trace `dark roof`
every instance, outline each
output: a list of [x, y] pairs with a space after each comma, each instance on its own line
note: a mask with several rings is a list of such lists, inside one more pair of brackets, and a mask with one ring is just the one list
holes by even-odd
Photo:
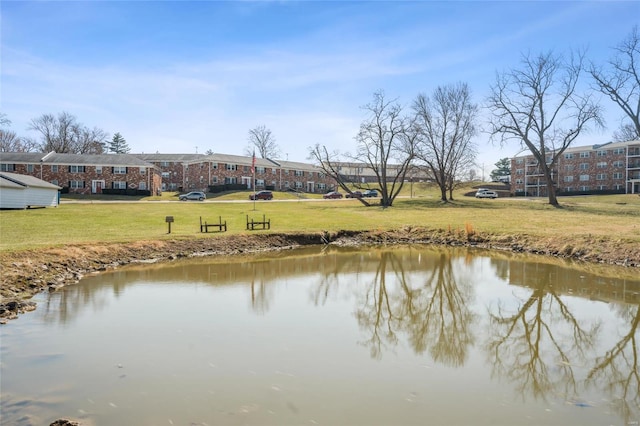
[[154, 165], [148, 162], [129, 154], [68, 154], [51, 152], [47, 154], [43, 153], [2, 153], [0, 156], [0, 162], [5, 163], [36, 163], [73, 165], [121, 166], [140, 167], [154, 167]]
[[153, 162], [163, 161], [174, 162], [186, 162], [201, 159], [208, 157], [204, 154], [177, 154], [155, 153], [136, 153], [131, 155], [146, 161]]
[[28, 175], [24, 175], [12, 173], [4, 172], [0, 172], [0, 186], [11, 187], [33, 187], [53, 189], [62, 189], [58, 186], [50, 183], [35, 177]]

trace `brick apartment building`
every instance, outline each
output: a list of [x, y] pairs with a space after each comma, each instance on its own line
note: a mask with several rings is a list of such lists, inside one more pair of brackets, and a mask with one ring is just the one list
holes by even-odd
[[[158, 167], [162, 173], [162, 190], [179, 191], [206, 190], [211, 186], [232, 185], [241, 185], [249, 189], [253, 188], [252, 157], [214, 153], [210, 155], [200, 154], [132, 154], [137, 157]], [[270, 189], [283, 191], [290, 189], [312, 193], [323, 193], [336, 187], [335, 180], [325, 175], [319, 167], [305, 163], [255, 158], [255, 189]]]
[[[33, 176], [62, 187], [63, 192], [86, 194], [123, 192], [143, 194], [147, 192], [153, 194], [163, 191], [176, 191], [207, 190], [211, 187], [226, 185], [237, 185], [249, 189], [253, 188], [252, 157], [218, 154], [112, 154], [92, 155], [47, 153], [15, 153], [5, 152], [0, 154], [0, 171]], [[335, 189], [336, 183], [334, 179], [324, 174], [321, 169], [313, 165], [305, 163], [255, 158], [255, 189], [292, 190], [313, 193], [323, 193]]]
[[161, 191], [161, 179], [160, 170], [152, 164], [130, 155], [122, 154], [108, 154], [92, 155], [51, 153], [20, 153], [2, 152], [0, 156], [0, 171], [33, 176], [61, 187], [63, 192], [83, 194], [98, 194], [104, 191], [117, 190], [124, 192], [147, 193], [152, 194]]
[[[640, 140], [624, 142], [613, 142], [600, 145], [571, 147], [564, 151], [552, 171], [552, 178], [559, 195], [611, 193], [640, 193]], [[539, 196], [547, 196], [546, 181], [533, 155], [523, 155], [511, 158], [511, 194], [516, 195]]]

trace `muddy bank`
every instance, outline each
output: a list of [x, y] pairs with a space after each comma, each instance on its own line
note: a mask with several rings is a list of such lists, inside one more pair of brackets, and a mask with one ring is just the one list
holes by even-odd
[[542, 238], [523, 235], [486, 235], [460, 230], [433, 230], [418, 228], [406, 228], [392, 231], [343, 231], [332, 233], [261, 234], [222, 236], [184, 240], [145, 241], [123, 244], [100, 244], [71, 246], [0, 254], [0, 322], [4, 323], [22, 313], [36, 308], [35, 304], [27, 299], [42, 291], [53, 291], [66, 285], [76, 283], [86, 274], [102, 271], [137, 262], [163, 262], [193, 256], [229, 255], [295, 248], [300, 246], [324, 244], [349, 245], [384, 244], [407, 244], [418, 243], [459, 246], [472, 246], [569, 258], [586, 262], [626, 266], [632, 268], [640, 268], [640, 251], [637, 242], [598, 238], [560, 236], [552, 238]]

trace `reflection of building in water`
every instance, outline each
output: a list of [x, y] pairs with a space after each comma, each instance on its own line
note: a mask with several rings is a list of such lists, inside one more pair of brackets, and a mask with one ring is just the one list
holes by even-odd
[[504, 260], [509, 264], [508, 269], [509, 273], [508, 280], [509, 284], [532, 288], [546, 287], [557, 294], [566, 294], [608, 302], [627, 303], [636, 304], [640, 303], [640, 281], [620, 278], [603, 277], [586, 272], [578, 272], [574, 269], [557, 265]]

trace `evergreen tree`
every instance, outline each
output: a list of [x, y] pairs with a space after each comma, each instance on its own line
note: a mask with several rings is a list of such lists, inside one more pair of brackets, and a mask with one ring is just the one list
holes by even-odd
[[129, 152], [130, 148], [125, 140], [120, 133], [115, 133], [112, 139], [109, 144], [109, 151], [114, 153], [121, 154], [125, 154]]
[[498, 181], [502, 178], [506, 178], [510, 177], [511, 171], [510, 165], [511, 165], [509, 158], [501, 158], [495, 165], [497, 168], [491, 171], [490, 176], [493, 181]]

